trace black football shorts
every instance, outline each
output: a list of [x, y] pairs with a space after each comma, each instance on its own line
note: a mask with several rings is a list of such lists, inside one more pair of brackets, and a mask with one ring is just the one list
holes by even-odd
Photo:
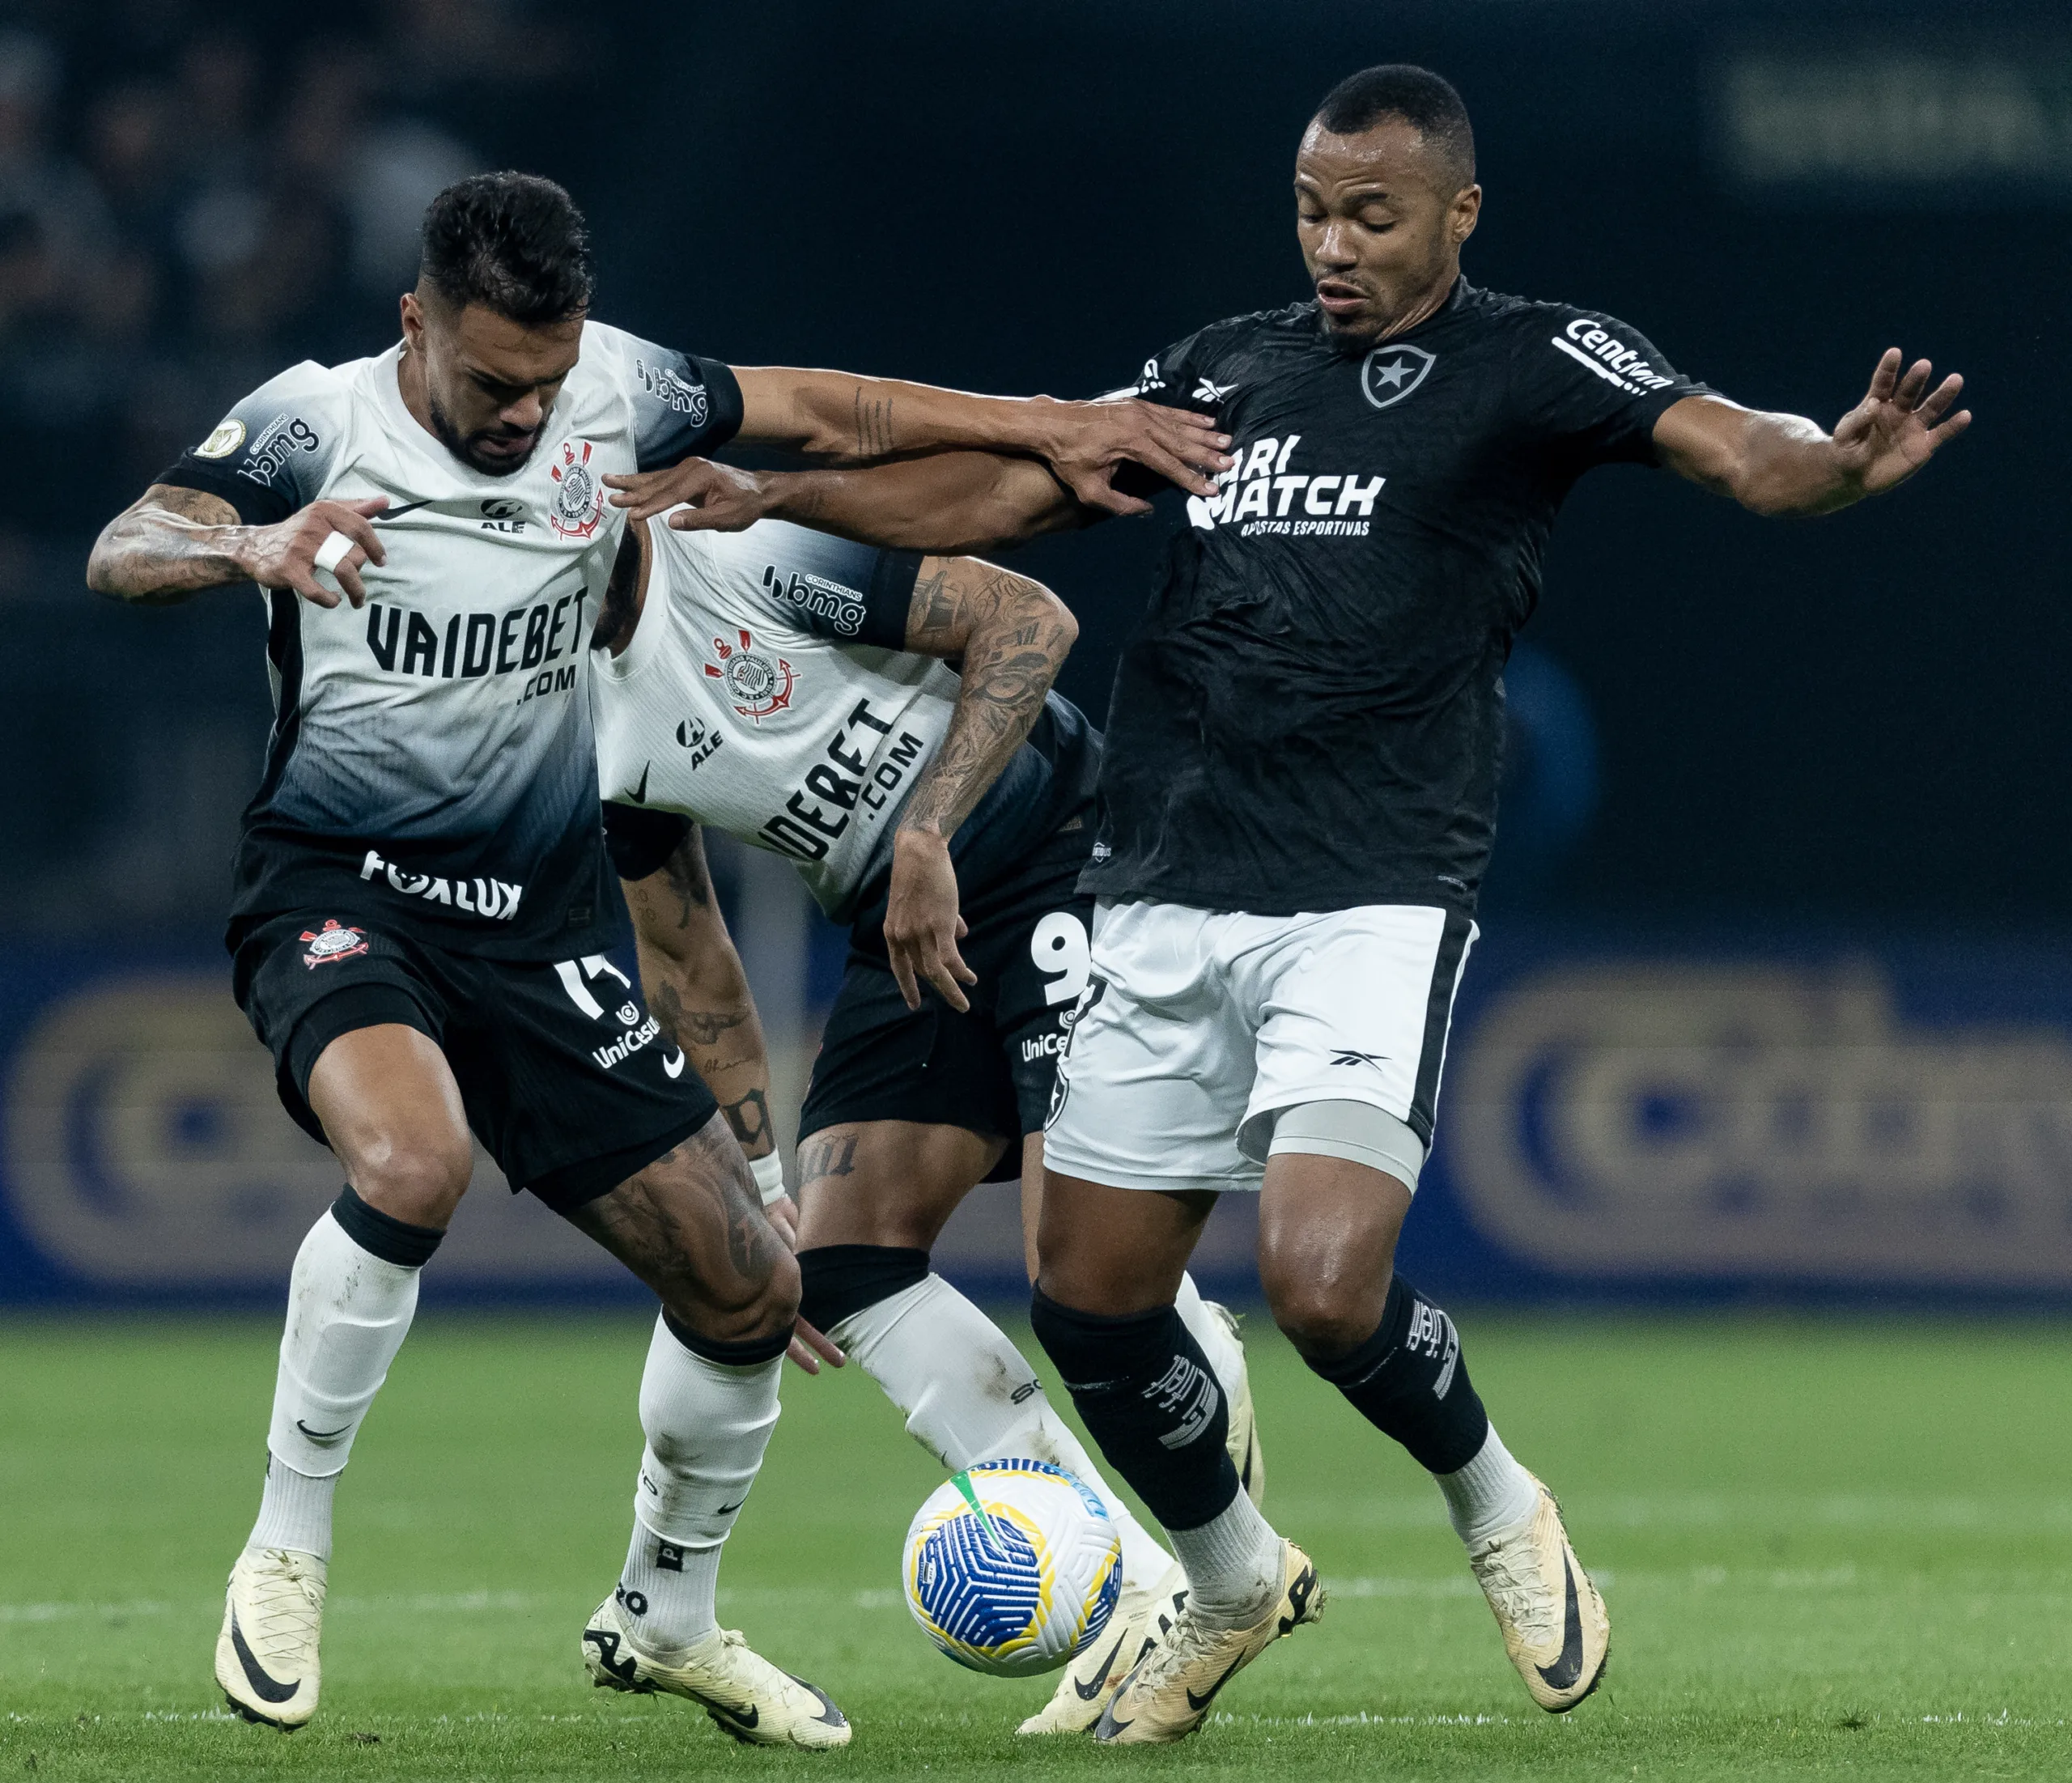
[[[800, 1117], [800, 1140], [826, 1127], [854, 1123], [892, 1120], [958, 1127], [987, 1136], [1014, 1140], [1043, 1128], [1059, 1053], [1089, 971], [1092, 900], [1079, 896], [1075, 884], [1085, 864], [1088, 834], [1055, 836], [1015, 871], [967, 900], [962, 912], [970, 930], [959, 950], [979, 980], [966, 990], [970, 1011], [957, 1012], [923, 980], [919, 1010], [908, 1010], [890, 969], [879, 927], [883, 903], [855, 926], [843, 983], [830, 1013]], [[1020, 1148], [1011, 1144], [987, 1180], [1013, 1180], [1021, 1174]]]
[[420, 942], [349, 914], [313, 911], [271, 918], [248, 932], [235, 951], [234, 987], [240, 1004], [276, 1062], [278, 1093], [290, 1116], [320, 1142], [325, 1136], [307, 1099], [310, 1073], [324, 1047], [348, 1031], [393, 1022], [417, 1029], [439, 1045], [455, 1075], [470, 1127], [510, 1182], [563, 1212], [606, 1193], [704, 1126], [717, 1110], [714, 1098], [645, 1007], [636, 983], [601, 954], [554, 962], [515, 962], [482, 958]]

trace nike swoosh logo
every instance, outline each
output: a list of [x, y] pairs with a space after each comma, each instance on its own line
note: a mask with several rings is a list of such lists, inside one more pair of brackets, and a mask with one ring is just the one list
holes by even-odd
[[738, 1511], [745, 1504], [745, 1498], [730, 1505], [717, 1507], [715, 1514], [720, 1515], [730, 1514]]
[[652, 768], [652, 761], [643, 766], [643, 770], [638, 785], [629, 796], [633, 803], [645, 804], [649, 777]]
[[427, 498], [410, 503], [388, 508], [372, 517], [372, 524], [378, 525], [431, 504], [434, 499]]
[[739, 1711], [724, 1704], [707, 1701], [708, 1713], [716, 1719], [723, 1718], [726, 1723], [746, 1730], [753, 1730], [759, 1725], [759, 1707], [752, 1704], [745, 1712]]
[[1089, 1683], [1083, 1683], [1073, 1679], [1073, 1690], [1081, 1700], [1090, 1703], [1102, 1695], [1127, 1636], [1126, 1632], [1119, 1637], [1106, 1661], [1103, 1662]]
[[808, 1691], [822, 1704], [823, 1712], [813, 1718], [820, 1722], [834, 1726], [847, 1726], [845, 1716], [824, 1691], [808, 1681], [790, 1674], [784, 1674], [791, 1681]]
[[350, 1423], [331, 1432], [321, 1433], [311, 1429], [298, 1418], [295, 1428], [312, 1441], [321, 1444], [334, 1441], [348, 1433], [353, 1428]]
[[1190, 1689], [1185, 1692], [1187, 1700], [1191, 1709], [1198, 1713], [1207, 1709], [1215, 1696], [1246, 1661], [1240, 1657], [1206, 1692], [1198, 1696]]
[[686, 1056], [679, 1050], [673, 1059], [664, 1059], [663, 1065], [665, 1073], [672, 1080], [681, 1076], [686, 1063]]
[[1583, 1658], [1583, 1641], [1577, 1592], [1573, 1573], [1565, 1554], [1565, 1603], [1563, 1649], [1552, 1666], [1535, 1667], [1545, 1683], [1552, 1689], [1565, 1692], [1573, 1686], [1580, 1675]]
[[270, 1676], [261, 1666], [246, 1643], [233, 1609], [231, 1631], [233, 1647], [246, 1677], [255, 1694], [265, 1701], [274, 1704], [285, 1703], [295, 1695], [299, 1683], [282, 1683]]

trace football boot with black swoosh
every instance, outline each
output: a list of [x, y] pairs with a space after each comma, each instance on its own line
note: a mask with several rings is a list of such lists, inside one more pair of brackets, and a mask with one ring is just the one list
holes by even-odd
[[1126, 1593], [1100, 1637], [1068, 1663], [1053, 1697], [1041, 1711], [1023, 1721], [1017, 1730], [1021, 1734], [1081, 1734], [1092, 1730], [1116, 1688], [1178, 1618], [1188, 1595], [1185, 1571], [1175, 1563], [1149, 1592]]
[[1502, 1634], [1507, 1653], [1537, 1704], [1552, 1713], [1567, 1713], [1589, 1696], [1601, 1683], [1608, 1658], [1610, 1624], [1603, 1599], [1574, 1555], [1556, 1499], [1535, 1477], [1539, 1501], [1528, 1518], [1471, 1545], [1468, 1558]]
[[1246, 1628], [1212, 1628], [1201, 1625], [1190, 1609], [1185, 1609], [1115, 1691], [1093, 1729], [1095, 1738], [1104, 1743], [1171, 1743], [1194, 1732], [1206, 1717], [1217, 1694], [1236, 1673], [1298, 1627], [1320, 1620], [1327, 1598], [1313, 1564], [1302, 1549], [1282, 1541], [1283, 1587], [1267, 1615]]
[[240, 1554], [229, 1576], [225, 1612], [215, 1654], [214, 1674], [231, 1707], [247, 1720], [291, 1731], [308, 1723], [316, 1710], [320, 1691], [319, 1646], [327, 1575], [326, 1561], [314, 1554], [279, 1548], [248, 1549]]
[[581, 1640], [582, 1658], [596, 1686], [639, 1694], [665, 1693], [683, 1696], [701, 1705], [720, 1730], [741, 1743], [821, 1750], [847, 1745], [852, 1731], [841, 1710], [817, 1687], [783, 1671], [750, 1649], [740, 1631], [716, 1629], [694, 1641], [681, 1654], [667, 1660], [643, 1653], [634, 1643], [614, 1598], [607, 1598], [586, 1624]]

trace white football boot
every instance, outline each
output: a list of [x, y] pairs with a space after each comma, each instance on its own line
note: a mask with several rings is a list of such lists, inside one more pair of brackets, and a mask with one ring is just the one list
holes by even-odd
[[1283, 1588], [1263, 1619], [1247, 1628], [1206, 1628], [1184, 1610], [1114, 1692], [1093, 1730], [1095, 1739], [1105, 1743], [1170, 1743], [1182, 1738], [1202, 1725], [1216, 1695], [1236, 1673], [1298, 1627], [1321, 1620], [1327, 1596], [1311, 1561], [1301, 1548], [1283, 1539]]
[[822, 1750], [847, 1744], [851, 1729], [839, 1709], [818, 1688], [779, 1670], [750, 1649], [739, 1631], [716, 1630], [698, 1638], [678, 1658], [665, 1662], [640, 1652], [620, 1617], [615, 1598], [607, 1598], [590, 1619], [580, 1639], [583, 1660], [596, 1686], [643, 1695], [664, 1692], [698, 1702], [721, 1730], [741, 1743]]
[[1125, 1594], [1101, 1636], [1068, 1664], [1052, 1698], [1042, 1710], [1020, 1723], [1020, 1734], [1082, 1734], [1092, 1730], [1116, 1688], [1177, 1620], [1188, 1595], [1185, 1571], [1175, 1563], [1152, 1590]]
[[320, 1690], [319, 1646], [327, 1571], [326, 1561], [315, 1555], [278, 1547], [241, 1552], [229, 1576], [225, 1614], [215, 1653], [215, 1675], [231, 1707], [248, 1721], [292, 1731], [309, 1721], [317, 1708]]
[[1533, 1513], [1521, 1522], [1471, 1545], [1469, 1560], [1501, 1632], [1507, 1653], [1536, 1704], [1552, 1713], [1566, 1713], [1599, 1687], [1608, 1660], [1609, 1623], [1604, 1602], [1574, 1556], [1555, 1499], [1535, 1476], [1539, 1497]]
[[1240, 1363], [1237, 1384], [1229, 1393], [1227, 1448], [1243, 1489], [1255, 1507], [1263, 1507], [1266, 1469], [1257, 1427], [1238, 1316], [1222, 1304], [1204, 1301], [1202, 1305], [1224, 1327], [1240, 1352]]

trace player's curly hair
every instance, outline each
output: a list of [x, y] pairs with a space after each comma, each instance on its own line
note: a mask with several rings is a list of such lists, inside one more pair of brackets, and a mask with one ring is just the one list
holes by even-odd
[[537, 327], [570, 320], [587, 310], [592, 294], [593, 276], [587, 224], [567, 191], [545, 177], [507, 171], [470, 176], [447, 187], [434, 198], [423, 217], [420, 278], [456, 305], [478, 304], [523, 327]]
[[1399, 117], [1409, 124], [1444, 155], [1461, 186], [1473, 183], [1476, 170], [1474, 139], [1467, 109], [1457, 90], [1440, 75], [1416, 65], [1388, 64], [1367, 68], [1343, 80], [1326, 96], [1316, 111], [1314, 120], [1335, 135], [1361, 134], [1384, 117]]

